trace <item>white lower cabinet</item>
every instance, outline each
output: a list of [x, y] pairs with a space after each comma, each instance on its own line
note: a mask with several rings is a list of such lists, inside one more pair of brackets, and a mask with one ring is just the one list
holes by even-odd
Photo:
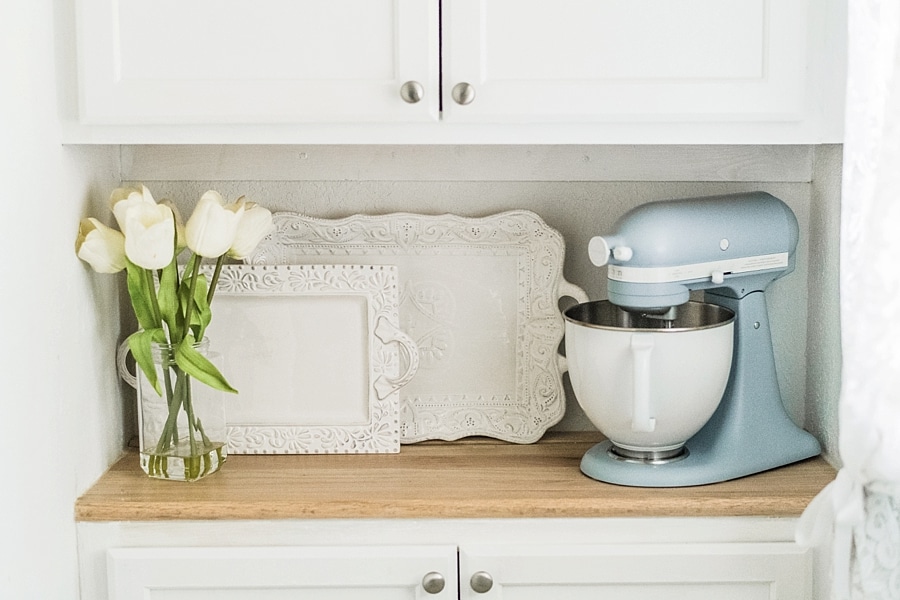
[[79, 523], [79, 545], [83, 600], [216, 600], [359, 599], [570, 600], [611, 598], [617, 600], [809, 600], [826, 596], [816, 587], [817, 556], [792, 542], [794, 519], [737, 518], [632, 519], [344, 520], [248, 522], [175, 522]]
[[811, 598], [811, 557], [791, 543], [719, 543], [711, 544], [585, 545], [532, 545], [521, 546], [493, 545], [459, 549], [461, 599], [543, 600], [551, 599], [582, 600], [605, 598], [620, 600], [790, 600]]
[[444, 600], [457, 599], [457, 548], [449, 546], [331, 546], [327, 547], [263, 547], [121, 548], [108, 550], [109, 596], [111, 600], [273, 600], [304, 599], [327, 600], [391, 600], [429, 598]]

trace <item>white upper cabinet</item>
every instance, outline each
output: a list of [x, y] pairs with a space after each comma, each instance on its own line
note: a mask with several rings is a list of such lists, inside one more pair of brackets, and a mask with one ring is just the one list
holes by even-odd
[[815, 143], [841, 142], [844, 80], [846, 0], [557, 0], [296, 0], [77, 0], [78, 109], [68, 109], [67, 141], [129, 143], [207, 142], [314, 143]]
[[807, 26], [807, 3], [793, 0], [623, 0], [619, 1], [557, 0], [548, 11], [546, 3], [515, 0], [453, 0], [446, 3], [445, 81], [451, 89], [459, 81], [473, 82], [478, 96], [468, 106], [445, 101], [447, 120], [509, 121], [538, 120], [587, 122], [620, 121], [726, 121], [738, 119], [787, 121], [801, 118], [804, 106]]
[[[213, 124], [425, 121], [438, 119], [438, 10], [432, 1], [412, 0], [78, 0], [78, 41], [81, 120], [90, 124]], [[403, 102], [399, 91], [406, 80], [419, 81], [423, 94], [420, 102]]]

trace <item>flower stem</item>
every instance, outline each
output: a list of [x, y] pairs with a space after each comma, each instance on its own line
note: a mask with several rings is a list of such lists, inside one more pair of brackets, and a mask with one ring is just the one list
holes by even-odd
[[176, 384], [173, 390], [170, 371], [169, 367], [164, 364], [163, 368], [165, 384], [165, 389], [169, 414], [162, 434], [159, 441], [158, 447], [158, 451], [163, 452], [171, 445], [175, 445], [178, 439], [177, 426], [177, 416], [180, 404], [180, 400], [175, 392], [179, 389], [177, 381], [178, 375], [176, 371]]
[[195, 257], [191, 277], [187, 306], [185, 309], [185, 334], [190, 331], [191, 325], [191, 320], [194, 304], [194, 300], [193, 300], [196, 289], [197, 280], [199, 273], [201, 260], [197, 257]]
[[212, 278], [210, 282], [207, 297], [207, 305], [211, 305], [217, 286], [218, 281], [224, 264], [225, 254], [218, 257]]
[[187, 415], [188, 426], [190, 442], [190, 459], [191, 459], [189, 471], [186, 475], [191, 479], [197, 479], [200, 475], [200, 455], [205, 455], [207, 450], [204, 446], [200, 452], [197, 447], [198, 443], [195, 433], [197, 429], [198, 421], [195, 415], [190, 384], [187, 391], [185, 408]]
[[162, 327], [162, 320], [158, 297], [157, 298], [156, 286], [152, 270], [148, 269], [142, 269], [147, 280], [148, 289], [150, 292], [150, 299], [153, 315], [154, 322], [157, 327]]
[[[168, 410], [168, 416], [159, 440], [157, 444], [157, 454], [162, 456], [168, 448], [177, 443], [177, 416], [180, 404], [180, 400], [177, 393], [178, 389], [178, 381], [173, 391], [171, 376], [168, 363], [169, 357], [165, 355], [166, 351], [161, 348], [161, 360]], [[162, 319], [153, 271], [149, 269], [142, 269], [146, 279], [153, 319], [157, 327], [162, 327]], [[168, 477], [165, 458], [158, 455], [150, 465], [150, 470]]]
[[[184, 408], [187, 418], [187, 424], [189, 443], [189, 455], [185, 460], [185, 478], [190, 479], [196, 479], [199, 468], [195, 459], [198, 453], [194, 422], [195, 418], [192, 397], [192, 387], [189, 375], [176, 366], [172, 368], [176, 374], [175, 399], [169, 405], [169, 415], [163, 433], [163, 439], [171, 433], [173, 445], [177, 445], [177, 415], [180, 408]], [[194, 305], [194, 299], [201, 261], [199, 256], [195, 256], [192, 267], [188, 300], [184, 316], [185, 322], [184, 337], [177, 343], [181, 343], [191, 334], [191, 321]]]
[[[165, 375], [168, 415], [157, 445], [157, 453], [162, 454], [171, 447], [176, 445], [178, 440], [177, 427], [177, 419], [178, 413], [183, 403], [184, 388], [186, 375], [179, 369], [169, 364], [172, 359], [169, 353], [174, 351], [170, 348], [160, 348], [161, 357], [161, 366]], [[175, 385], [173, 390], [171, 383], [170, 368], [175, 371]]]

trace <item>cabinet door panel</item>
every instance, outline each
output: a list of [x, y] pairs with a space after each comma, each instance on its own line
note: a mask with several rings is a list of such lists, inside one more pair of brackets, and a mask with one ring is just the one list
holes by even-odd
[[[628, 600], [808, 600], [811, 596], [811, 558], [807, 552], [790, 543], [719, 543], [712, 544], [572, 545], [489, 545], [467, 546], [460, 549], [460, 580], [461, 598], [471, 600], [533, 600], [564, 597], [573, 600], [585, 600], [606, 597]], [[481, 571], [490, 573], [495, 583], [487, 593], [478, 594], [468, 585], [472, 574]]]
[[[110, 600], [394, 600], [432, 598], [439, 600], [454, 600], [458, 596], [456, 546], [353, 546], [349, 547], [245, 547], [223, 548], [115, 548], [107, 552]], [[430, 572], [443, 574], [445, 586], [441, 592], [429, 595], [423, 588], [423, 577]]]
[[[78, 0], [80, 113], [85, 123], [234, 123], [421, 120], [437, 119], [438, 19], [435, 3], [412, 0], [222, 0]], [[435, 91], [416, 104], [408, 104], [399, 97], [401, 84], [414, 79]]]
[[808, 54], [808, 0], [558, 0], [551, 11], [541, 0], [445, 0], [444, 94], [461, 80], [475, 85], [476, 97], [472, 103], [461, 107], [445, 97], [446, 119], [462, 121], [540, 119], [549, 121], [608, 122], [635, 121], [788, 121], [800, 118], [805, 107]]

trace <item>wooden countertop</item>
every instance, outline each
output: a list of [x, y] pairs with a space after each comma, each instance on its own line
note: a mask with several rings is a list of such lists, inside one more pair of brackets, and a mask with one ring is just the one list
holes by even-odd
[[345, 455], [231, 455], [220, 472], [196, 483], [169, 482], [149, 479], [139, 467], [137, 452], [130, 451], [75, 503], [77, 521], [132, 521], [192, 519], [459, 518], [790, 516], [799, 516], [815, 495], [835, 477], [835, 470], [821, 457], [737, 480], [699, 487], [655, 489], [623, 487], [597, 482], [583, 475], [578, 468], [582, 455], [600, 439], [597, 434], [550, 434], [534, 445], [517, 445], [482, 439], [453, 442], [429, 442], [404, 446], [399, 454]]

